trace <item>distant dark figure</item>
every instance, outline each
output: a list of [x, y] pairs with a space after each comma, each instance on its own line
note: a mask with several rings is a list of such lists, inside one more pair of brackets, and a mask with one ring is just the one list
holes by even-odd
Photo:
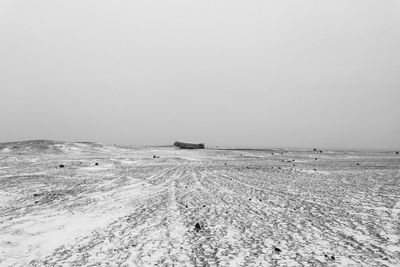
[[318, 152], [323, 153], [322, 149], [321, 151]]
[[313, 151], [316, 152], [317, 150], [318, 149], [314, 148]]
[[318, 170], [314, 169], [312, 170], [316, 171]]
[[317, 160], [317, 158], [314, 159]]
[[200, 224], [198, 223], [196, 223], [194, 231], [195, 230], [197, 232], [201, 230], [202, 228]]
[[281, 249], [280, 249], [276, 247], [275, 246], [274, 250], [277, 254], [278, 253], [282, 252]]
[[96, 163], [95, 162], [95, 166], [98, 166], [100, 164]]
[[153, 158], [157, 158], [157, 156], [155, 155], [153, 155]]
[[274, 155], [274, 153], [271, 153], [271, 155]]
[[400, 152], [396, 151], [395, 154], [398, 155], [399, 153]]
[[356, 165], [360, 165], [360, 163], [356, 163]]
[[62, 164], [58, 166], [61, 168], [64, 168], [64, 165]]

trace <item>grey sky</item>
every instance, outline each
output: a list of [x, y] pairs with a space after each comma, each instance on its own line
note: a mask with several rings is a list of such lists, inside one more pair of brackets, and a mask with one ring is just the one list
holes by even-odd
[[373, 1], [368, 0], [350, 1], [240, 1], [224, 0], [178, 1], [164, 0], [142, 1], [36, 1], [0, 0], [0, 142], [28, 139], [83, 140], [127, 144], [171, 144], [174, 140], [203, 141], [210, 145], [289, 147], [379, 148], [385, 149], [400, 148], [400, 0]]

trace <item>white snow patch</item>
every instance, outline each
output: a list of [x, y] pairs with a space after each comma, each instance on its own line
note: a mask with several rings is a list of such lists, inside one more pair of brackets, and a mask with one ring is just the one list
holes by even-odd
[[11, 149], [7, 148], [5, 148], [0, 151], [3, 153], [10, 153], [11, 151]]

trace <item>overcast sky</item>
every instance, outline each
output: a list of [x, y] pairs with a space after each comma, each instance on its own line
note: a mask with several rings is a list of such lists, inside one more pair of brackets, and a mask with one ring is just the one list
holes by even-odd
[[372, 1], [368, 0], [302, 1], [167, 0], [131, 1], [69, 1], [44, 0], [36, 1], [0, 0], [0, 142], [31, 139], [47, 139], [73, 141], [95, 141], [114, 144], [172, 144], [175, 140], [201, 141], [209, 145], [284, 147], [375, 148], [382, 149], [400, 149], [400, 0]]

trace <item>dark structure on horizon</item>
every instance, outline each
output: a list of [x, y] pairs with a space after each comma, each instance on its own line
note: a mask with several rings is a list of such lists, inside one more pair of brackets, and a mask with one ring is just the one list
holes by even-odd
[[205, 149], [205, 144], [203, 143], [190, 143], [180, 142], [176, 141], [174, 144], [174, 146], [178, 147], [182, 149]]

